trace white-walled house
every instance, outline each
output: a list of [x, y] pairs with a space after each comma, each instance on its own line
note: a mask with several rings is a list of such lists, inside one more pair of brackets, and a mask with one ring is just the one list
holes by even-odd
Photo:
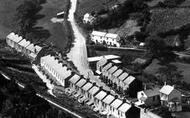
[[83, 18], [83, 22], [84, 24], [88, 24], [89, 22], [89, 24], [93, 24], [96, 19], [96, 18], [89, 13], [86, 13]]
[[101, 110], [102, 106], [102, 100], [106, 97], [107, 93], [106, 91], [102, 90], [98, 92], [94, 97], [94, 103], [97, 109], [97, 110]]
[[111, 46], [120, 47], [120, 42], [119, 44], [120, 38], [118, 34], [108, 33], [107, 33], [105, 37], [106, 43], [107, 45]]
[[181, 92], [177, 90], [176, 90], [174, 86], [166, 85], [164, 85], [160, 90], [160, 96], [161, 104], [169, 107], [169, 110], [174, 111], [180, 111], [182, 110], [181, 101]]
[[30, 58], [35, 59], [38, 53], [41, 51], [42, 47], [38, 46], [39, 45], [34, 45], [32, 42], [30, 45], [26, 47], [26, 51], [29, 57], [32, 57]]
[[146, 106], [159, 105], [160, 103], [160, 95], [159, 88], [154, 88], [156, 89], [151, 89], [140, 91], [137, 93], [137, 98], [140, 104], [145, 104]]
[[102, 114], [107, 114], [111, 112], [110, 109], [110, 104], [114, 101], [115, 97], [116, 96], [114, 96], [110, 94], [106, 96], [102, 101], [102, 109], [101, 107], [102, 111], [103, 112], [105, 112]]
[[108, 78], [110, 81], [114, 81], [112, 80], [114, 79], [113, 74], [116, 70], [117, 72], [118, 67], [116, 66], [111, 67], [107, 72], [108, 72]]
[[85, 104], [90, 105], [94, 103], [94, 95], [101, 89], [99, 87], [95, 85], [96, 86], [93, 86], [88, 92], [88, 96], [87, 94], [88, 98], [88, 102]]
[[121, 47], [120, 46], [120, 42], [119, 44], [120, 38], [118, 34], [116, 34], [103, 32], [97, 31], [93, 31], [91, 34], [91, 40], [96, 43], [105, 44], [109, 46]]
[[6, 40], [7, 44], [11, 47], [14, 48], [19, 52], [21, 52], [27, 56], [34, 60], [35, 59], [37, 55], [40, 51], [40, 50], [43, 48], [37, 45], [33, 46], [35, 45], [29, 41], [26, 41], [28, 40], [22, 38], [22, 36], [20, 36], [12, 32], [12, 34], [11, 32], [8, 36], [7, 34]]
[[69, 86], [66, 84], [66, 80], [70, 75], [71, 77], [71, 70], [69, 69], [68, 68], [65, 64], [64, 66], [63, 63], [58, 63], [60, 62], [56, 59], [55, 58], [54, 56], [48, 55], [47, 56], [41, 57], [40, 63], [42, 68], [44, 68], [42, 69], [48, 73], [46, 74], [49, 74], [52, 78], [53, 79], [60, 83], [63, 87]]
[[116, 99], [111, 103], [110, 108], [110, 113], [109, 114], [113, 115], [115, 117], [119, 118], [119, 113], [118, 109], [120, 106], [121, 104], [122, 106], [123, 101], [120, 99]]
[[11, 47], [17, 49], [18, 48], [18, 44], [23, 38], [22, 37], [18, 35], [13, 32], [11, 33], [8, 35], [7, 35], [6, 39], [6, 43]]
[[124, 101], [122, 105], [120, 105], [120, 107], [118, 109], [119, 118], [140, 118], [141, 117], [140, 112], [140, 108], [135, 107], [133, 104], [125, 102]]
[[76, 74], [75, 75], [71, 77], [68, 81], [69, 81], [69, 85], [70, 89], [75, 90], [76, 88], [75, 87], [76, 83], [80, 80], [80, 76]]
[[30, 41], [28, 41], [25, 39], [21, 40], [18, 44], [18, 46], [17, 51], [21, 52], [25, 54], [26, 54], [26, 48], [29, 44], [30, 46]]
[[116, 83], [119, 87], [120, 85], [120, 80], [118, 78], [123, 72], [123, 70], [122, 69], [118, 69], [118, 70], [114, 72], [112, 76], [113, 80], [113, 83]]
[[97, 31], [93, 31], [91, 34], [91, 40], [96, 43], [102, 43], [102, 45], [104, 40], [105, 42], [105, 37], [106, 33], [104, 32]]
[[82, 96], [82, 86], [86, 84], [85, 83], [88, 81], [86, 79], [82, 78], [76, 83], [75, 87], [75, 91], [78, 92], [73, 96], [76, 98], [80, 96], [81, 94]]
[[81, 94], [83, 97], [79, 99], [79, 102], [82, 102], [88, 100], [88, 91], [94, 86], [93, 83], [89, 82], [88, 82], [82, 87], [82, 91]]

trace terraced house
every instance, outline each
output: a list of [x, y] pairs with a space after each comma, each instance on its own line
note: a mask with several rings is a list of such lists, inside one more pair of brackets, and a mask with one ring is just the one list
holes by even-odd
[[20, 52], [24, 54], [33, 60], [35, 60], [35, 59], [37, 55], [42, 49], [43, 48], [37, 45], [35, 45], [29, 41], [28, 42], [25, 38], [24, 40], [23, 37], [16, 34], [12, 32], [13, 33], [11, 33], [6, 37], [6, 41], [9, 46], [15, 49], [19, 52]]
[[40, 64], [42, 68], [46, 73], [47, 74], [49, 75], [51, 79], [55, 81], [64, 87], [67, 87], [68, 85], [68, 79], [72, 74], [71, 68], [70, 70], [67, 66], [68, 65], [65, 65], [62, 63], [57, 59], [53, 56], [49, 55], [42, 57], [40, 63]]
[[129, 97], [133, 97], [136, 98], [137, 94], [138, 91], [142, 90], [142, 82], [137, 79], [133, 76], [128, 73], [124, 70], [117, 66], [112, 62], [107, 60], [108, 59], [103, 58], [98, 62], [97, 63], [97, 71], [99, 71], [101, 77], [100, 77], [103, 82], [104, 82], [109, 86], [119, 92], [123, 91], [122, 92], [121, 94], [125, 95], [129, 95]]
[[97, 86], [94, 82], [93, 84], [90, 80], [83, 78], [83, 77], [76, 74], [75, 74], [67, 81], [69, 81], [69, 85], [68, 88], [65, 89], [66, 94], [78, 100], [78, 102], [83, 103], [89, 106], [93, 111], [98, 112], [103, 115], [107, 115], [108, 117], [113, 116], [117, 118], [126, 118], [131, 117], [136, 118], [140, 118], [140, 109], [136, 107], [130, 103], [126, 102], [126, 100], [120, 99], [116, 96], [112, 94], [111, 93], [111, 92], [104, 90], [103, 87]]
[[103, 32], [97, 31], [93, 31], [91, 34], [91, 39], [94, 43], [98, 43], [109, 46], [114, 47], [120, 47], [120, 42], [119, 44], [120, 38], [118, 34], [116, 34]]

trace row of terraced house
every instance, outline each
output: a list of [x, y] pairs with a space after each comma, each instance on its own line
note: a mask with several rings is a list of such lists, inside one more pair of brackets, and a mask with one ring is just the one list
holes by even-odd
[[144, 105], [148, 106], [159, 105], [167, 106], [168, 107], [170, 111], [180, 111], [182, 110], [181, 99], [182, 96], [180, 91], [179, 91], [173, 86], [167, 85], [165, 82], [165, 85], [160, 89], [161, 88], [157, 88], [146, 90], [146, 88], [145, 87], [143, 91], [142, 83], [141, 81], [137, 79], [129, 73], [111, 61], [106, 59], [107, 58], [103, 58], [98, 61], [96, 67], [97, 68], [96, 73], [98, 73], [100, 75], [100, 79], [114, 90], [118, 92], [118, 93], [121, 92], [120, 95], [131, 98], [137, 98], [138, 100], [137, 104], [135, 105]]
[[37, 70], [40, 71], [44, 71], [40, 73], [47, 75], [53, 85], [53, 83], [57, 86], [61, 86], [63, 91], [68, 95], [71, 97], [75, 98], [78, 102], [88, 105], [92, 110], [104, 115], [117, 117], [115, 118], [128, 118], [132, 117], [135, 118], [139, 118], [140, 116], [140, 109], [136, 107], [131, 103], [124, 99], [120, 99], [118, 96], [114, 95], [109, 91], [104, 90], [103, 87], [99, 86], [95, 83], [90, 80], [90, 79], [91, 78], [87, 79], [80, 75], [76, 73], [66, 66], [68, 65], [63, 62], [64, 61], [54, 56], [48, 55], [41, 58], [40, 66], [38, 67], [42, 68]]
[[20, 35], [14, 33], [15, 32], [10, 33], [6, 38], [6, 42], [9, 46], [13, 48], [19, 52], [23, 53], [24, 54], [33, 60], [35, 59], [37, 55], [40, 51], [42, 48], [41, 46], [37, 45], [36, 45], [33, 43], [25, 39], [21, 36], [18, 36]]
[[101, 60], [97, 62], [97, 70], [96, 72], [101, 75], [100, 76], [101, 80], [109, 86], [122, 94], [124, 95], [122, 96], [126, 96], [128, 95], [129, 97], [136, 98], [137, 94], [137, 92], [142, 90], [142, 82], [140, 81], [123, 69], [115, 64], [114, 62], [110, 61], [105, 58], [102, 58]]

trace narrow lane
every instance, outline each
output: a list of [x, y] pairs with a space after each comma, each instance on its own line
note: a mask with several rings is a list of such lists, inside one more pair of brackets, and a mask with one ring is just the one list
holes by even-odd
[[80, 74], [85, 75], [89, 70], [89, 66], [87, 58], [86, 40], [85, 38], [80, 32], [76, 24], [76, 22], [74, 18], [74, 14], [76, 10], [77, 4], [77, 0], [70, 0], [71, 2], [71, 7], [69, 11], [68, 20], [71, 24], [74, 34], [75, 39], [74, 46], [75, 47], [72, 47], [70, 52], [67, 55], [69, 59], [71, 59], [74, 64], [77, 68], [80, 73]]

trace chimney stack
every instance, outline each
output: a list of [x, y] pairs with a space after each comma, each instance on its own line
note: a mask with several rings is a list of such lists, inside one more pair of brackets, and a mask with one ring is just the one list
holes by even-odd
[[144, 86], [144, 90], [148, 89], [147, 88], [145, 83]]
[[167, 85], [166, 81], [165, 80], [164, 85]]

